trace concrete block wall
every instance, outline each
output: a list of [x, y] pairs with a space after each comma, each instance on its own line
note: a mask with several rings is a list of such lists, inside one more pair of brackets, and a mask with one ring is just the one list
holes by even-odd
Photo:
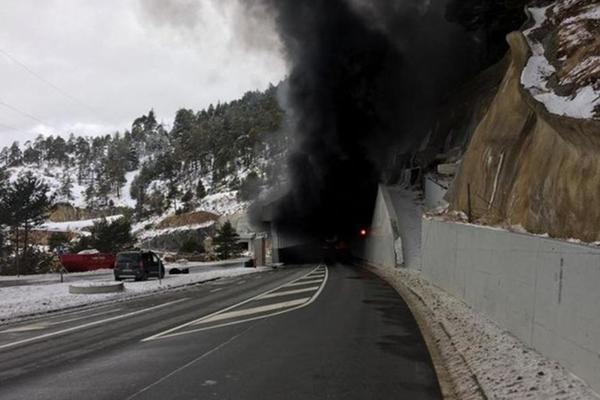
[[476, 310], [485, 314], [523, 341], [550, 358], [558, 360], [561, 364], [584, 380], [596, 390], [600, 392], [600, 249], [541, 237], [426, 218], [422, 222], [422, 263], [421, 268], [423, 275], [438, 286], [464, 301]]

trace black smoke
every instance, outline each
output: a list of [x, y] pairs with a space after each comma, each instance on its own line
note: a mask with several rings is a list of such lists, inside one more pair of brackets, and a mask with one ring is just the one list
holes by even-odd
[[[481, 52], [488, 48], [486, 43], [459, 24], [447, 21], [447, 1], [404, 0], [255, 0], [253, 4], [260, 4], [268, 9], [273, 17], [291, 69], [285, 93], [289, 114], [292, 118], [296, 144], [289, 159], [290, 191], [278, 204], [275, 219], [280, 229], [321, 237], [349, 238], [370, 222], [377, 186], [397, 155], [415, 152], [435, 123], [437, 108], [461, 83], [485, 66]], [[459, 15], [461, 11], [454, 0], [452, 14]]]

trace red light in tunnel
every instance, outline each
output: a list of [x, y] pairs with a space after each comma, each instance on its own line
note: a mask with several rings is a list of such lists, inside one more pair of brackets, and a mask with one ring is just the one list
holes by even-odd
[[363, 229], [360, 230], [360, 235], [362, 236], [366, 236], [367, 234], [367, 230], [363, 228]]

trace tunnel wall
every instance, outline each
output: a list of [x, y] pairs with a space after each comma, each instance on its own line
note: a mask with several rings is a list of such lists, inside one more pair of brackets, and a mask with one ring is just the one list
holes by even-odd
[[354, 246], [354, 255], [368, 262], [373, 265], [385, 267], [395, 267], [397, 263], [396, 259], [395, 242], [399, 235], [395, 231], [396, 217], [389, 196], [385, 191], [385, 187], [380, 185], [378, 189], [371, 226], [366, 237], [358, 239], [362, 242], [358, 246]]
[[485, 314], [523, 341], [545, 355], [558, 361], [593, 387], [595, 391], [600, 391], [600, 267], [600, 249], [542, 237], [432, 219], [424, 218], [422, 222], [422, 273], [430, 281], [456, 297], [463, 300], [475, 310]]

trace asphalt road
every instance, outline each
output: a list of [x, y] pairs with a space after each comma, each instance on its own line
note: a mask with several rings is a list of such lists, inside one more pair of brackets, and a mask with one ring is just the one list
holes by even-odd
[[312, 266], [290, 268], [221, 280], [154, 296], [105, 306], [65, 313], [0, 327], [0, 399], [261, 399], [441, 399], [440, 391], [427, 349], [407, 306], [391, 287], [373, 275], [361, 269], [337, 265], [329, 268]]

